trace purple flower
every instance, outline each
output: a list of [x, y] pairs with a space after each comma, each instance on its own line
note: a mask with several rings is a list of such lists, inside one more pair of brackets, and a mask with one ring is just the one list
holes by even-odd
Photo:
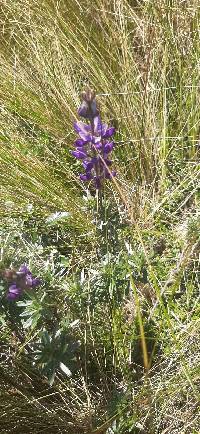
[[86, 172], [91, 171], [94, 167], [96, 163], [97, 165], [98, 159], [97, 157], [93, 157], [93, 158], [83, 161], [83, 166], [86, 171]]
[[86, 181], [92, 180], [93, 178], [92, 173], [90, 172], [86, 172], [86, 174], [81, 174], [79, 175], [80, 179], [81, 180], [85, 182]]
[[[92, 142], [93, 144], [97, 144], [103, 140], [101, 139], [105, 139], [110, 137], [115, 133], [115, 129], [114, 127], [110, 127], [106, 124], [101, 123], [101, 121], [100, 116], [96, 116], [90, 125], [86, 124], [81, 121], [78, 121], [74, 123], [74, 128], [75, 130], [79, 135], [82, 140], [85, 144], [89, 142]], [[77, 142], [76, 140], [75, 145], [75, 147]]]
[[114, 142], [109, 142], [105, 144], [104, 147], [104, 152], [107, 154], [111, 152], [113, 150], [114, 146]]
[[77, 148], [77, 150], [75, 151], [71, 151], [71, 153], [75, 158], [79, 159], [83, 159], [87, 157], [87, 153], [81, 149]]
[[83, 101], [78, 111], [79, 115], [89, 120], [88, 124], [81, 121], [74, 122], [74, 128], [80, 137], [74, 143], [76, 150], [71, 152], [72, 155], [79, 160], [82, 160], [82, 163], [85, 170], [85, 174], [80, 174], [80, 179], [84, 182], [92, 180], [96, 189], [101, 189], [105, 179], [110, 179], [117, 175], [115, 171], [111, 172], [109, 168], [113, 162], [108, 159], [108, 154], [110, 154], [115, 146], [114, 142], [108, 140], [115, 132], [115, 127], [110, 127], [106, 124], [101, 122], [101, 120], [97, 106], [94, 92], [88, 89], [87, 91], [82, 94]]
[[83, 146], [88, 142], [81, 139], [77, 139], [74, 144], [75, 147], [81, 147]]
[[83, 142], [87, 143], [92, 140], [91, 139], [92, 137], [90, 133], [91, 133], [91, 129], [90, 125], [88, 125], [84, 123], [81, 121], [76, 121], [78, 122], [74, 122], [74, 128], [75, 130], [79, 135]]
[[8, 289], [7, 298], [9, 300], [14, 300], [18, 298], [23, 292], [24, 290], [28, 290], [32, 288], [34, 288], [41, 284], [41, 280], [38, 278], [33, 276], [31, 272], [26, 265], [22, 265], [19, 269], [18, 271], [12, 270], [8, 270], [4, 273], [5, 277], [9, 283], [10, 285]]
[[21, 292], [21, 288], [19, 288], [15, 285], [17, 284], [13, 284], [9, 286], [7, 295], [7, 299], [10, 300], [16, 300], [19, 296]]
[[94, 120], [94, 135], [100, 137], [101, 139], [104, 138], [108, 138], [112, 136], [115, 132], [115, 128], [113, 127], [108, 127], [108, 125], [101, 122], [100, 116], [96, 116]]

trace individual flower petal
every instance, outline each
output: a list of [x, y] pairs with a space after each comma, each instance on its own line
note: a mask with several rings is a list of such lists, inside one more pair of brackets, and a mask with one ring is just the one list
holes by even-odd
[[78, 139], [74, 142], [74, 146], [77, 147], [81, 147], [83, 146], [88, 142], [82, 139]]
[[103, 124], [101, 121], [100, 116], [96, 116], [94, 119], [94, 132], [96, 136], [104, 137], [104, 135], [106, 132], [108, 127], [107, 124]]
[[114, 127], [110, 127], [108, 128], [107, 128], [103, 136], [103, 138], [108, 138], [112, 136], [115, 132], [116, 131]]
[[32, 280], [33, 282], [32, 274], [30, 275], [31, 274], [27, 274], [25, 280], [24, 284], [25, 288], [29, 289], [28, 288], [32, 287]]
[[15, 284], [11, 284], [13, 285], [10, 285], [8, 290], [10, 291], [8, 292], [16, 293], [20, 292], [20, 289], [16, 287], [18, 286]]
[[105, 154], [106, 154], [110, 153], [113, 149], [114, 145], [114, 142], [109, 142], [105, 144], [103, 149]]
[[78, 121], [74, 123], [74, 127], [75, 131], [79, 134], [80, 138], [84, 140], [85, 141], [89, 141], [91, 140], [91, 136], [90, 131], [91, 133], [91, 129], [90, 125], [85, 124], [81, 121]]
[[91, 173], [92, 172], [86, 172], [86, 174], [80, 174], [79, 176], [81, 181], [83, 181], [83, 182], [91, 180], [93, 177]]
[[15, 274], [20, 273], [26, 274], [30, 273], [30, 271], [26, 265], [21, 265], [17, 273]]
[[83, 165], [86, 171], [86, 172], [91, 171], [94, 166], [96, 158], [94, 158], [89, 161], [83, 161]]
[[32, 287], [34, 288], [40, 285], [41, 285], [42, 281], [41, 283], [41, 279], [37, 278], [33, 278], [32, 281]]
[[74, 123], [74, 128], [77, 133], [82, 132], [80, 131], [85, 132], [90, 132], [91, 130], [91, 126], [81, 121], [77, 121], [75, 122]]
[[102, 143], [102, 139], [99, 137], [95, 137], [97, 138], [93, 138], [92, 142], [96, 150], [97, 149], [99, 151], [101, 150], [103, 146]]
[[8, 292], [7, 297], [8, 300], [16, 300], [19, 296], [19, 294], [15, 294], [15, 293]]
[[85, 151], [81, 149], [77, 149], [76, 151], [71, 151], [71, 153], [75, 158], [79, 159], [83, 159], [87, 157], [87, 155]]

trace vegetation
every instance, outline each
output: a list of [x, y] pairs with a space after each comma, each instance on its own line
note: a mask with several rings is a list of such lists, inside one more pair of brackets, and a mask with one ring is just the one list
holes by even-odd
[[[198, 434], [200, 422], [198, 409], [200, 373], [199, 352], [200, 347], [199, 276], [200, 269], [199, 156], [199, 63], [200, 45], [199, 36], [200, 8], [197, 0], [95, 0], [42, 0], [5, 0], [1, 2], [0, 26], [1, 30], [0, 49], [1, 68], [0, 111], [0, 186], [1, 245], [0, 282], [0, 357], [0, 425], [2, 434], [68, 433], [73, 434]], [[116, 177], [106, 181], [102, 191], [80, 180], [81, 163], [70, 152], [77, 137], [72, 124], [80, 119], [77, 111], [81, 103], [80, 94], [88, 86], [95, 90], [102, 121], [116, 128], [112, 158]], [[8, 300], [9, 283], [19, 284], [21, 265], [27, 265], [26, 276], [22, 276], [17, 300]], [[31, 283], [36, 277], [41, 280], [35, 288]], [[12, 271], [12, 282], [7, 278]]]

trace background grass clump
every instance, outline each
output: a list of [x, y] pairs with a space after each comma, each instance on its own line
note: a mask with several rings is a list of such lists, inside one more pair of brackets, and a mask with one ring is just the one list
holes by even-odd
[[[0, 424], [2, 434], [78, 433], [115, 434], [138, 433], [161, 434], [198, 434], [200, 422], [198, 409], [200, 371], [199, 348], [199, 283], [200, 223], [199, 200], [199, 59], [200, 47], [199, 34], [200, 8], [197, 0], [109, 1], [45, 0], [41, 3], [30, 0], [6, 0], [1, 3], [0, 26], [0, 81], [0, 184], [1, 248], [0, 313], [1, 335]], [[103, 120], [116, 127], [113, 165], [117, 171], [116, 182], [106, 183], [102, 207], [98, 210], [96, 197], [89, 192], [78, 177], [80, 167], [70, 153], [75, 137], [73, 125], [80, 102], [80, 92], [88, 85], [95, 89]], [[9, 303], [6, 297], [8, 286], [4, 277], [4, 270], [11, 267], [18, 269], [25, 262], [42, 283], [36, 290], [25, 293], [18, 302]]]

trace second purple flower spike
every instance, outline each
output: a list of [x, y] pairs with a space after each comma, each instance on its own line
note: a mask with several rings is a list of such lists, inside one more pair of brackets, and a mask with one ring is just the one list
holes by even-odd
[[33, 277], [32, 273], [30, 271], [26, 265], [22, 265], [19, 269], [18, 271], [12, 270], [6, 270], [4, 274], [4, 275], [7, 280], [9, 284], [8, 292], [7, 295], [7, 299], [10, 300], [16, 300], [22, 294], [24, 290], [28, 290], [32, 288], [34, 288], [40, 285], [42, 281], [38, 278]]
[[74, 122], [74, 128], [80, 137], [74, 142], [75, 150], [71, 152], [74, 157], [82, 161], [83, 166], [86, 172], [80, 175], [80, 179], [85, 182], [92, 181], [96, 189], [101, 189], [105, 179], [110, 179], [116, 175], [116, 172], [109, 169], [112, 164], [112, 162], [109, 157], [115, 145], [111, 138], [115, 132], [115, 128], [111, 127], [101, 122], [100, 116], [95, 97], [95, 94], [93, 90], [88, 89], [82, 93], [82, 103], [78, 111], [79, 115], [89, 120], [89, 123], [85, 123], [81, 121]]

